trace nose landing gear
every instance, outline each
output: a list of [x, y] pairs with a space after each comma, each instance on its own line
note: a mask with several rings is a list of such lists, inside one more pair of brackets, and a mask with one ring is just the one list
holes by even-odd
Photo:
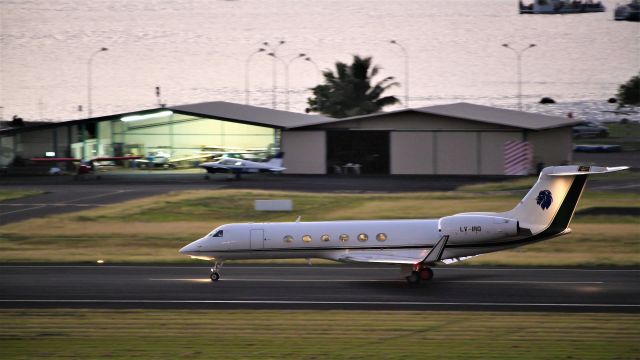
[[211, 272], [210, 277], [211, 281], [215, 282], [219, 280], [220, 279], [220, 275], [218, 271], [222, 268], [223, 264], [222, 262], [218, 263], [219, 262], [215, 262], [213, 267], [211, 268]]

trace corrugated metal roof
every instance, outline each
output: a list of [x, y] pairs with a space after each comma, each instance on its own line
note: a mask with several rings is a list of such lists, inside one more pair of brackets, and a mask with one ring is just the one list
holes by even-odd
[[467, 120], [533, 130], [541, 130], [568, 126], [572, 126], [582, 122], [579, 120], [511, 110], [461, 102], [452, 104], [440, 105], [418, 108], [397, 110], [393, 111], [352, 117], [331, 121], [328, 123], [336, 123], [344, 121], [377, 117], [406, 112], [415, 112], [457, 118]]
[[571, 126], [579, 123], [582, 121], [573, 119], [505, 109], [479, 105], [461, 102], [452, 104], [432, 106], [417, 109], [417, 111], [432, 114], [458, 118], [495, 124], [522, 128], [534, 130], [540, 130], [560, 127]]
[[115, 119], [134, 114], [139, 114], [152, 113], [156, 111], [169, 110], [187, 115], [199, 116], [212, 118], [259, 126], [266, 126], [283, 129], [296, 127], [313, 125], [333, 121], [334, 119], [318, 115], [311, 115], [271, 109], [241, 104], [219, 101], [207, 102], [143, 110], [97, 117], [90, 119], [82, 119], [59, 122], [44, 123], [36, 126], [29, 126], [13, 128], [4, 128], [0, 129], [0, 134], [5, 135], [11, 135], [15, 133], [24, 132], [91, 122], [96, 122]]
[[233, 103], [221, 101], [216, 101], [169, 107], [167, 108], [176, 112], [191, 115], [200, 115], [225, 120], [260, 126], [267, 126], [284, 129], [289, 128], [313, 125], [323, 123], [334, 120], [320, 115], [310, 115], [247, 105]]
[[[431, 114], [533, 130], [540, 130], [575, 125], [582, 121], [577, 120], [498, 108], [467, 103], [458, 103], [411, 109], [405, 109], [340, 119], [335, 119], [319, 115], [310, 115], [221, 101], [215, 101], [169, 107], [166, 108], [175, 112], [190, 115], [207, 117], [259, 126], [267, 126], [284, 129], [301, 128], [324, 124], [330, 124], [349, 120], [370, 118], [405, 112], [416, 112]], [[88, 122], [109, 120], [131, 114], [149, 113], [160, 110], [165, 110], [165, 108], [147, 109], [134, 112], [98, 117], [90, 119], [82, 119], [56, 123], [48, 123], [36, 126], [0, 129], [0, 134], [5, 135], [16, 133], [70, 125]]]

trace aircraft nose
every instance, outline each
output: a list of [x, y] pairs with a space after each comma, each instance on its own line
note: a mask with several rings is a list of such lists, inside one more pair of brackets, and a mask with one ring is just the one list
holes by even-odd
[[198, 246], [197, 246], [196, 242], [193, 242], [189, 244], [180, 249], [179, 252], [183, 254], [187, 254], [187, 255], [196, 251]]

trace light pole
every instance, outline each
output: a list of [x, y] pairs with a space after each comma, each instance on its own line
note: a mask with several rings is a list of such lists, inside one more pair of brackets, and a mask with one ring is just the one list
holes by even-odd
[[[316, 70], [316, 72], [318, 80], [321, 80], [322, 73], [319, 68], [319, 67], [315, 61], [311, 58], [310, 57], [306, 57], [304, 60], [309, 62], [312, 63]], [[321, 81], [318, 81], [318, 85], [319, 83]]]
[[284, 44], [285, 44], [285, 40], [280, 40], [277, 44], [273, 45], [268, 42], [263, 42], [263, 45], [271, 51], [268, 55], [273, 54], [273, 64], [272, 77], [273, 81], [272, 98], [272, 108], [276, 110], [277, 98], [276, 90], [277, 86], [277, 66], [276, 62], [278, 58], [275, 56], [279, 47]]
[[262, 52], [266, 51], [265, 50], [264, 48], [259, 48], [259, 49], [251, 53], [248, 57], [245, 63], [245, 105], [249, 105], [250, 101], [249, 82], [249, 65], [252, 58], [255, 54]]
[[93, 59], [97, 54], [101, 52], [108, 51], [108, 48], [104, 47], [102, 47], [102, 48], [93, 52], [89, 58], [87, 63], [88, 73], [88, 105], [87, 110], [88, 114], [87, 118], [90, 119], [92, 116], [92, 65]]
[[395, 40], [390, 40], [390, 44], [396, 45], [402, 50], [405, 62], [405, 107], [409, 108], [409, 59], [408, 52], [404, 46], [403, 46]]
[[506, 43], [501, 45], [502, 46], [513, 51], [516, 55], [517, 59], [517, 66], [518, 88], [518, 110], [522, 112], [522, 73], [521, 64], [522, 54], [527, 50], [536, 46], [536, 44], [530, 44], [526, 47], [518, 50], [512, 47]]
[[286, 105], [286, 109], [288, 112], [290, 107], [290, 103], [289, 80], [289, 71], [291, 63], [295, 60], [299, 58], [303, 58], [307, 55], [303, 53], [301, 53], [296, 56], [292, 58], [287, 62], [285, 62], [282, 58], [278, 57], [275, 53], [269, 53], [268, 55], [273, 57], [278, 60], [282, 63], [285, 69], [285, 75]]

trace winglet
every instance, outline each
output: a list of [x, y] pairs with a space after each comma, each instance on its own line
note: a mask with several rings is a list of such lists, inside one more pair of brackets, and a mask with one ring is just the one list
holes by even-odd
[[447, 242], [449, 238], [448, 234], [441, 237], [441, 238], [431, 250], [422, 262], [425, 263], [434, 263], [439, 261], [440, 260], [445, 248]]

